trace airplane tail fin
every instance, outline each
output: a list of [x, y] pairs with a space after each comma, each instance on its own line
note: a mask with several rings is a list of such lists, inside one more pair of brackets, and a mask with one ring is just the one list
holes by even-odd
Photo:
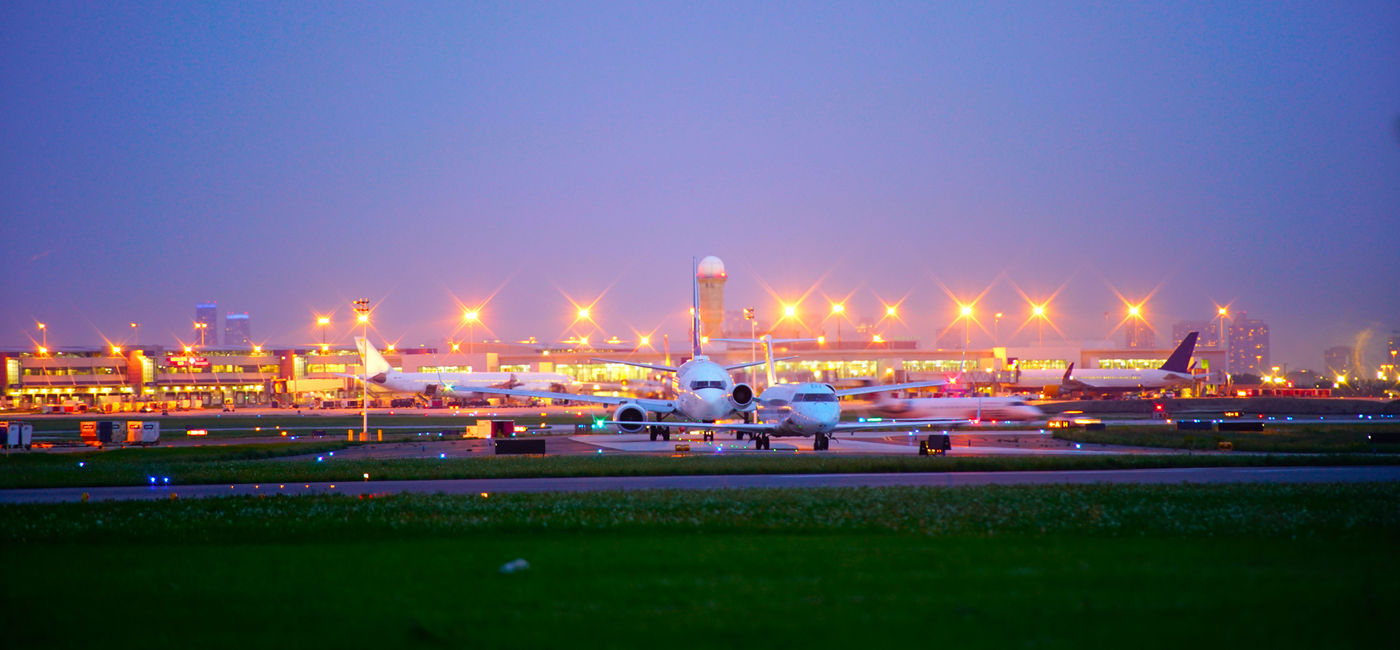
[[368, 342], [366, 338], [356, 337], [356, 343], [357, 347], [366, 367], [366, 375], [372, 377], [391, 370], [391, 366], [373, 345]]
[[738, 338], [729, 338], [713, 339], [713, 341], [720, 342], [749, 343], [758, 343], [762, 345], [764, 351], [767, 374], [767, 386], [776, 384], [775, 360], [773, 354], [773, 344], [783, 343], [816, 342], [818, 339], [775, 339], [766, 334], [756, 339]]
[[698, 258], [692, 257], [692, 272], [691, 276], [692, 282], [692, 358], [702, 355], [700, 326], [701, 324], [698, 273]]
[[1170, 372], [1189, 373], [1189, 364], [1200, 332], [1193, 331], [1188, 334], [1165, 362], [1159, 369]]
[[1074, 368], [1074, 362], [1071, 362], [1068, 367], [1062, 378], [1062, 383], [1067, 383], [1071, 380], [1071, 376]]

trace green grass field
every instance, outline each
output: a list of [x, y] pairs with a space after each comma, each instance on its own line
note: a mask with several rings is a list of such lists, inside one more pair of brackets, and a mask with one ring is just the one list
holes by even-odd
[[1296, 423], [1268, 423], [1262, 432], [1203, 431], [1180, 430], [1166, 426], [1129, 426], [1109, 427], [1103, 430], [1067, 429], [1054, 430], [1053, 437], [1080, 442], [1102, 444], [1202, 450], [1216, 450], [1220, 442], [1231, 442], [1235, 451], [1270, 453], [1400, 453], [1400, 443], [1376, 444], [1367, 437], [1374, 433], [1400, 433], [1400, 423], [1388, 422], [1357, 424], [1325, 424], [1300, 422]]
[[[0, 622], [8, 647], [639, 647], [931, 645], [954, 647], [1386, 647], [1393, 638], [1388, 621], [1400, 601], [1400, 568], [1392, 549], [1400, 534], [1400, 486], [1393, 484], [1244, 486], [1081, 486], [779, 490], [448, 496], [234, 498], [161, 502], [0, 506], [0, 538], [11, 559], [0, 587]], [[531, 568], [504, 575], [497, 567], [519, 557]]]
[[1166, 454], [1162, 455], [932, 457], [906, 456], [802, 454], [702, 454], [678, 456], [615, 454], [534, 457], [482, 455], [478, 457], [436, 459], [433, 444], [427, 446], [429, 458], [343, 459], [331, 453], [355, 445], [338, 440], [299, 443], [161, 448], [132, 448], [72, 453], [13, 453], [0, 457], [0, 488], [83, 487], [145, 485], [151, 476], [170, 478], [172, 484], [357, 481], [367, 472], [375, 480], [675, 475], [1089, 470], [1232, 466], [1361, 465], [1400, 464], [1400, 456], [1367, 454], [1293, 455]]

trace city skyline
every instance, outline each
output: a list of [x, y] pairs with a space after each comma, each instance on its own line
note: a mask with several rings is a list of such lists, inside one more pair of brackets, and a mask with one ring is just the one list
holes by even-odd
[[[1400, 319], [1393, 276], [1400, 191], [1400, 48], [1393, 47], [1400, 6], [1382, 2], [1284, 7], [1183, 4], [1170, 7], [880, 6], [625, 7], [435, 6], [413, 11], [384, 7], [224, 6], [141, 3], [92, 8], [18, 1], [1, 8], [0, 81], [4, 90], [0, 206], [14, 250], [0, 262], [0, 346], [30, 347], [42, 321], [51, 345], [93, 344], [132, 337], [173, 343], [192, 332], [189, 306], [210, 298], [255, 316], [258, 342], [315, 343], [323, 333], [348, 341], [350, 301], [368, 297], [377, 307], [375, 326], [386, 340], [435, 343], [448, 336], [560, 338], [570, 335], [576, 304], [594, 303], [599, 333], [685, 336], [690, 257], [716, 254], [729, 266], [726, 309], [753, 307], [768, 321], [781, 302], [809, 291], [802, 316], [835, 334], [827, 301], [850, 301], [841, 327], [903, 298], [896, 338], [916, 338], [927, 348], [949, 327], [961, 329], [957, 302], [985, 294], [967, 333], [974, 347], [995, 339], [1037, 340], [1026, 302], [1055, 296], [1044, 339], [1122, 340], [1125, 307], [1141, 301], [1160, 348], [1177, 320], [1212, 320], [1219, 306], [1268, 322], [1275, 363], [1317, 368], [1326, 347], [1359, 344], [1372, 360]], [[483, 304], [479, 321], [468, 329], [460, 313]]]

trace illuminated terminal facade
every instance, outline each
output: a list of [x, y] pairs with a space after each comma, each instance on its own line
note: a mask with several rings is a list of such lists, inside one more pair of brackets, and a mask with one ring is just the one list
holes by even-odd
[[[33, 350], [0, 350], [4, 368], [0, 389], [7, 406], [67, 405], [82, 408], [128, 408], [134, 404], [154, 403], [181, 408], [308, 406], [358, 397], [359, 386], [353, 377], [364, 372], [354, 348], [308, 345], [243, 348], [170, 348], [146, 345], [136, 349], [60, 348], [41, 354]], [[1157, 368], [1172, 351], [1168, 349], [1130, 349], [1099, 343], [1047, 346], [920, 350], [913, 341], [845, 342], [840, 345], [817, 343], [780, 345], [776, 355], [796, 357], [775, 363], [780, 381], [820, 381], [840, 385], [875, 379], [883, 383], [947, 378], [952, 392], [1040, 392], [1034, 387], [1016, 385], [1021, 369], [1065, 369], [1072, 361], [1076, 368]], [[626, 390], [627, 386], [654, 384], [665, 378], [655, 370], [593, 360], [600, 354], [635, 362], [676, 365], [685, 360], [683, 354], [620, 345], [582, 348], [533, 343], [478, 342], [470, 353], [423, 347], [396, 350], [384, 345], [384, 357], [396, 368], [406, 372], [557, 372], [576, 378], [581, 392]], [[1198, 350], [1196, 357], [1201, 393], [1212, 394], [1224, 383], [1223, 350]], [[744, 344], [706, 352], [725, 365], [746, 362], [759, 353]], [[761, 386], [765, 374], [757, 368], [736, 372], [736, 378]]]

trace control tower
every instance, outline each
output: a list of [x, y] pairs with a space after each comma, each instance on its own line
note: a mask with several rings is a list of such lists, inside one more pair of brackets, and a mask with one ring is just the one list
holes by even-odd
[[718, 337], [722, 335], [721, 329], [724, 316], [724, 301], [723, 297], [724, 287], [727, 277], [723, 262], [715, 256], [707, 256], [700, 260], [697, 269], [697, 279], [699, 287], [701, 335], [707, 337]]

